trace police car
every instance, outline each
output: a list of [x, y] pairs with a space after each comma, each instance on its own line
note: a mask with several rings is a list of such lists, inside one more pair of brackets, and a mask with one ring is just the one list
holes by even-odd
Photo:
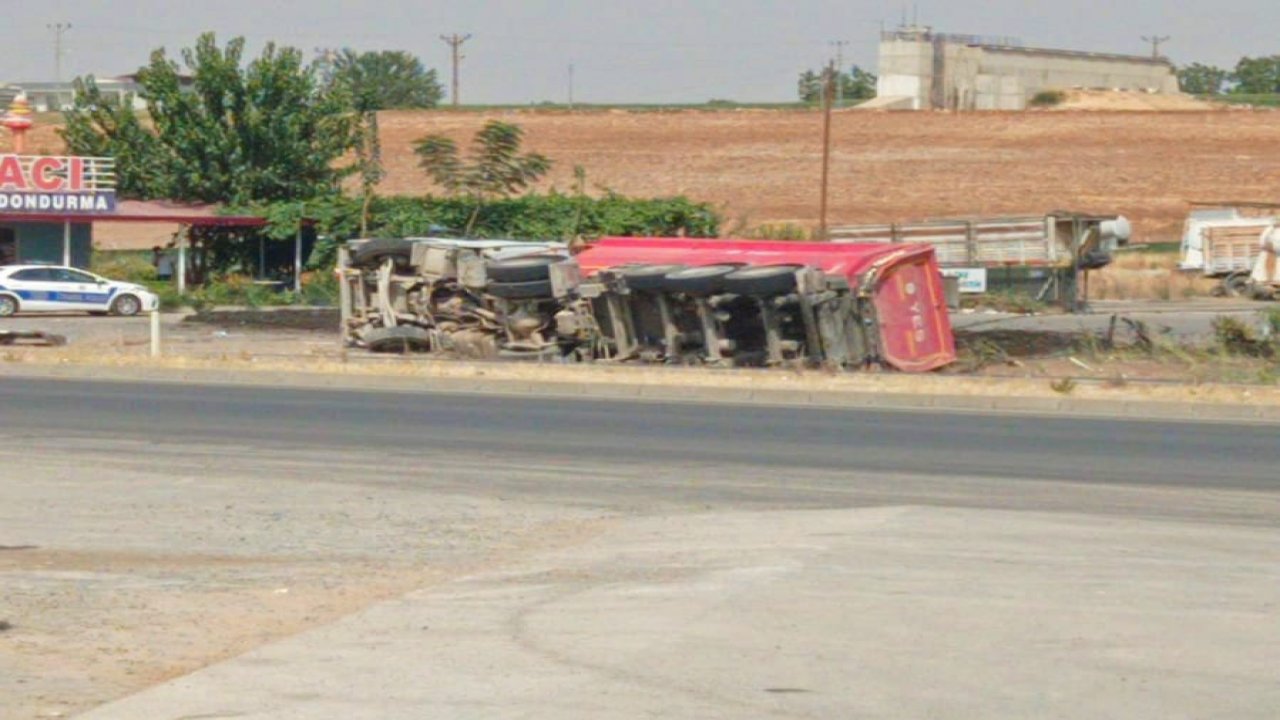
[[45, 265], [10, 265], [0, 267], [0, 317], [12, 316], [20, 312], [83, 312], [129, 316], [158, 309], [159, 298], [141, 285], [110, 280], [76, 268]]

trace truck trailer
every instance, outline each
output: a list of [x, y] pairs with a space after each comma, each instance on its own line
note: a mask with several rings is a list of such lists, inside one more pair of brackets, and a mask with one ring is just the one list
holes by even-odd
[[676, 238], [604, 238], [572, 251], [562, 244], [431, 238], [353, 241], [340, 251], [342, 338], [346, 346], [379, 351], [416, 351], [479, 359], [534, 359], [546, 362], [652, 363], [730, 367], [771, 367], [799, 365], [837, 369], [881, 368], [926, 373], [955, 361], [955, 345], [934, 249], [926, 245], [836, 244]]

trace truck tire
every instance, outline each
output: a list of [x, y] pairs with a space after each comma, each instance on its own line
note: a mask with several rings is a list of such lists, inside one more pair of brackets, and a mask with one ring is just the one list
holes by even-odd
[[670, 292], [678, 292], [699, 295], [708, 295], [724, 291], [724, 278], [738, 270], [740, 265], [723, 264], [689, 268], [669, 273], [663, 277], [661, 289]]
[[724, 287], [727, 292], [736, 294], [761, 296], [787, 294], [797, 289], [796, 273], [804, 266], [796, 265], [775, 265], [742, 268], [724, 277]]
[[412, 352], [428, 352], [432, 349], [430, 334], [422, 328], [411, 326], [400, 326], [392, 328], [376, 328], [365, 333], [362, 339], [370, 351], [377, 353], [395, 353], [406, 354]]
[[410, 265], [413, 242], [407, 240], [394, 238], [371, 239], [357, 247], [351, 254], [351, 264], [355, 267], [372, 269], [382, 265], [385, 260], [389, 258], [394, 260], [397, 268], [406, 268]]
[[644, 265], [617, 269], [616, 273], [625, 279], [627, 287], [632, 290], [647, 291], [662, 290], [665, 276], [686, 269], [684, 265]]
[[564, 261], [565, 257], [557, 256], [532, 256], [500, 261], [492, 261], [486, 264], [486, 277], [493, 282], [507, 284], [536, 282], [550, 280], [550, 265]]
[[1222, 282], [1222, 286], [1227, 296], [1235, 298], [1248, 296], [1252, 282], [1251, 277], [1251, 273], [1240, 271], [1227, 276]]
[[549, 279], [524, 282], [491, 282], [486, 287], [486, 293], [498, 298], [516, 300], [520, 299], [553, 298], [552, 286]]

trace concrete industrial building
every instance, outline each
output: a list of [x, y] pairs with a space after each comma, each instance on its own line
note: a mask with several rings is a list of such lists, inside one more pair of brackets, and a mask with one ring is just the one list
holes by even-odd
[[878, 107], [907, 109], [1024, 110], [1033, 96], [1044, 91], [1080, 88], [1139, 91], [1157, 93], [1179, 93], [1175, 67], [1167, 59], [1147, 57], [1029, 48], [1007, 39], [994, 40], [972, 36], [936, 33], [928, 28], [906, 28], [882, 34], [879, 54]]

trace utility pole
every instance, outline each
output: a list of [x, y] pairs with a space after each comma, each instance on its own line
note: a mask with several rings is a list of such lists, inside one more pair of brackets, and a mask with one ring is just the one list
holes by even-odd
[[574, 102], [575, 64], [571, 62], [568, 66], [568, 106], [571, 111], [574, 107]]
[[451, 47], [452, 67], [452, 104], [455, 108], [459, 106], [460, 102], [459, 91], [459, 69], [460, 61], [466, 56], [460, 55], [460, 50], [463, 44], [473, 37], [470, 34], [462, 35], [455, 33], [451, 35], [443, 35], [439, 37]]
[[828, 226], [828, 199], [830, 167], [832, 106], [834, 98], [836, 73], [834, 65], [829, 65], [825, 73], [823, 93], [823, 145], [821, 183], [820, 218], [818, 240], [825, 241], [829, 239]]
[[70, 23], [61, 23], [48, 24], [46, 28], [54, 33], [55, 76], [55, 81], [59, 83], [62, 81], [62, 63], [64, 55], [63, 35], [73, 27]]
[[1163, 36], [1154, 35], [1150, 36], [1143, 36], [1142, 41], [1152, 44], [1152, 58], [1157, 60], [1161, 59], [1160, 49], [1161, 45], [1172, 39], [1170, 36]]
[[850, 43], [844, 40], [837, 40], [830, 43], [836, 50], [836, 58], [835, 65], [838, 74], [836, 80], [836, 107], [843, 107], [844, 102], [843, 89], [843, 78], [839, 75], [843, 75], [844, 69], [843, 48]]

